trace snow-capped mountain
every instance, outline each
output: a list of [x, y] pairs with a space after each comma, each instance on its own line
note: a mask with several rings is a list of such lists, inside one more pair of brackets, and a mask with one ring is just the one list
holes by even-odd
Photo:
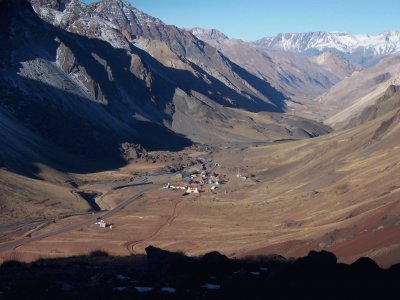
[[259, 76], [269, 82], [279, 90], [293, 99], [295, 98], [299, 101], [305, 98], [313, 98], [321, 94], [344, 78], [360, 68], [360, 66], [351, 63], [350, 61], [331, 51], [324, 52], [315, 56], [306, 57], [300, 53], [290, 52], [282, 50], [273, 50], [263, 49], [250, 42], [246, 42], [238, 39], [230, 39], [223, 33], [215, 29], [194, 28], [189, 31], [198, 38], [211, 45], [217, 49], [231, 60], [250, 72]]
[[314, 54], [328, 50], [335, 50], [349, 54], [361, 51], [368, 53], [370, 55], [382, 56], [394, 54], [400, 52], [400, 31], [389, 31], [376, 35], [372, 35], [364, 34], [354, 35], [350, 33], [326, 32], [292, 33], [288, 33], [280, 34], [274, 37], [267, 37], [254, 42], [255, 45], [263, 49], [280, 50], [303, 53], [310, 53]]

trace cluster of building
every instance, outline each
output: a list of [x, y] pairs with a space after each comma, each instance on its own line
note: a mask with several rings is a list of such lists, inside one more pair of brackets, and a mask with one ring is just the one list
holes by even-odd
[[221, 174], [213, 172], [210, 175], [207, 171], [203, 170], [204, 171], [195, 171], [190, 174], [181, 174], [181, 180], [178, 182], [173, 184], [169, 183], [164, 187], [166, 188], [176, 190], [184, 190], [186, 194], [197, 194], [201, 192], [209, 191], [211, 192], [217, 189], [217, 185], [225, 184], [227, 181], [226, 175], [221, 173]]

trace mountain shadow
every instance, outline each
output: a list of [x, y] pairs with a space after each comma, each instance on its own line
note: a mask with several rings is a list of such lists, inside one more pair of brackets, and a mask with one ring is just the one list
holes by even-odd
[[[0, 50], [1, 63], [0, 68], [0, 86], [2, 93], [0, 100], [0, 108], [2, 112], [2, 126], [6, 129], [1, 136], [4, 151], [0, 151], [1, 165], [25, 175], [30, 174], [36, 170], [33, 163], [44, 163], [63, 171], [85, 173], [120, 167], [127, 163], [122, 159], [120, 147], [122, 143], [141, 144], [146, 150], [164, 150], [177, 151], [193, 144], [189, 139], [172, 131], [162, 124], [172, 117], [165, 113], [165, 103], [150, 101], [153, 97], [143, 81], [134, 76], [129, 70], [130, 61], [125, 50], [115, 49], [107, 43], [66, 32], [39, 19], [26, 1], [1, 1], [1, 19], [0, 40], [3, 46]], [[117, 83], [110, 79], [102, 60], [95, 56], [97, 52], [113, 58], [110, 64]], [[75, 81], [74, 76], [87, 75], [87, 85], [79, 84]], [[146, 121], [137, 120], [131, 117], [144, 111], [148, 112], [143, 117]], [[15, 146], [9, 143], [16, 143], [12, 136], [24, 136]], [[169, 88], [166, 98], [172, 99], [173, 91]], [[54, 63], [58, 60], [63, 59], [61, 68]]]
[[261, 93], [265, 96], [269, 98], [273, 105], [269, 111], [278, 112], [282, 113], [286, 111], [286, 101], [287, 97], [282, 93], [277, 90], [271, 86], [271, 84], [248, 72], [244, 69], [235, 63], [231, 63], [232, 69], [254, 87]]
[[[13, 171], [24, 170], [34, 170], [33, 163], [43, 163], [64, 172], [88, 173], [121, 167], [127, 163], [121, 156], [121, 143], [142, 144], [147, 150], [167, 150], [176, 151], [193, 144], [190, 140], [166, 128], [155, 123], [136, 121], [127, 124], [110, 115], [106, 108], [101, 104], [67, 91], [58, 89], [30, 79], [18, 76], [19, 85], [24, 87], [35, 86], [36, 90], [44, 92], [37, 98], [33, 95], [23, 95], [18, 89], [0, 99], [1, 106], [6, 107], [13, 112], [12, 115], [16, 123], [31, 133], [30, 137], [34, 143], [26, 143], [38, 155], [30, 156], [23, 152], [26, 147], [13, 146], [13, 156], [17, 153], [21, 162], [17, 165], [10, 165], [13, 161], [8, 160], [7, 153], [3, 153], [3, 164]], [[21, 168], [24, 162], [33, 166]], [[10, 130], [9, 135], [15, 135], [19, 133]], [[53, 97], [59, 102], [55, 106]], [[52, 95], [48, 99], [46, 95]], [[1, 143], [5, 143], [4, 139]]]

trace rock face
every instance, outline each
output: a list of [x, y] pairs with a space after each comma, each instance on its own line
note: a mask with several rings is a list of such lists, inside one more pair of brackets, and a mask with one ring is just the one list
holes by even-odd
[[[89, 5], [82, 4], [78, 1], [69, 1], [63, 10], [53, 8], [60, 1], [32, 0], [33, 7], [40, 17], [56, 26], [77, 34], [106, 41], [116, 48], [121, 48], [132, 52], [132, 47], [137, 47], [147, 52], [164, 65], [175, 69], [174, 65], [180, 65], [182, 69], [189, 71], [196, 76], [200, 76], [206, 79], [207, 85], [217, 79], [234, 91], [237, 95], [226, 92], [228, 99], [219, 99], [219, 102], [225, 105], [235, 106], [255, 110], [266, 109], [276, 111], [283, 111], [283, 103], [284, 97], [265, 82], [258, 81], [249, 74], [235, 70], [236, 66], [207, 44], [203, 43], [188, 32], [163, 23], [159, 20], [141, 12], [134, 8], [129, 3], [119, 0], [106, 0]], [[193, 79], [191, 85], [198, 85], [203, 80], [199, 77], [197, 80]], [[170, 56], [166, 58], [161, 49], [170, 52]], [[182, 90], [190, 91], [191, 86], [183, 86]], [[137, 76], [141, 76], [143, 71], [139, 69]], [[140, 53], [137, 58], [144, 59]], [[173, 82], [175, 86], [179, 86], [178, 82]], [[165, 77], [166, 73], [158, 75]], [[174, 77], [179, 77], [177, 73]]]

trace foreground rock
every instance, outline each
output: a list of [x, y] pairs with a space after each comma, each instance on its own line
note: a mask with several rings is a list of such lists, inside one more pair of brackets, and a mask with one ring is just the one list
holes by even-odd
[[104, 252], [98, 251], [89, 256], [84, 256], [50, 260], [40, 260], [30, 264], [25, 264], [14, 261], [5, 262], [0, 268], [0, 299], [20, 299], [28, 295], [36, 299], [156, 299], [300, 299], [321, 299], [328, 295], [330, 299], [394, 299], [399, 292], [398, 279], [400, 275], [400, 265], [396, 265], [386, 270], [381, 269], [371, 259], [361, 258], [351, 265], [337, 263], [335, 255], [326, 251], [318, 252], [312, 251], [305, 257], [295, 260], [285, 260], [278, 256], [268, 256], [238, 260], [232, 260], [217, 252], [211, 252], [199, 258], [187, 257], [182, 254], [167, 251], [151, 246], [146, 249], [148, 256], [110, 257]]

